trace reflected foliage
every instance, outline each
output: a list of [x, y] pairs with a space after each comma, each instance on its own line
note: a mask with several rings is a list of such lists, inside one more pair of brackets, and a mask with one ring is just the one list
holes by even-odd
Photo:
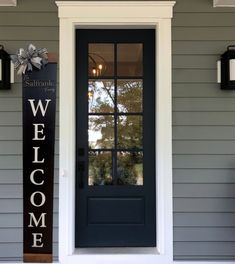
[[112, 184], [112, 163], [111, 152], [89, 152], [89, 185], [108, 185]]
[[117, 171], [118, 177], [117, 184], [120, 185], [142, 185], [143, 183], [143, 159], [142, 152], [121, 152], [119, 153], [118, 154], [118, 166]]
[[120, 116], [118, 119], [118, 148], [131, 149], [135, 149], [142, 148], [142, 116]]
[[114, 111], [114, 85], [113, 81], [102, 81], [96, 80], [98, 81], [89, 81], [88, 91], [89, 109], [89, 113], [113, 113]]
[[114, 118], [111, 114], [107, 116], [89, 116], [89, 147], [90, 149], [109, 148], [113, 148], [114, 146]]
[[141, 80], [119, 80], [117, 83], [117, 103], [118, 111], [121, 112], [126, 112], [128, 113], [133, 112], [135, 113], [142, 112], [142, 88], [143, 88]]
[[[118, 179], [116, 183], [120, 185], [142, 185], [143, 183], [142, 153], [138, 150], [143, 148], [142, 143], [143, 139], [142, 124], [142, 80], [118, 80], [117, 95], [117, 111], [123, 113], [118, 115], [117, 122], [117, 148], [122, 149], [136, 151], [132, 152], [123, 151], [118, 153], [117, 162], [117, 173]], [[89, 110], [93, 113], [111, 113], [107, 115], [89, 115], [89, 148], [94, 149], [105, 148], [114, 149], [114, 114], [113, 116], [115, 100], [114, 94], [113, 81], [100, 80], [89, 82], [89, 94], [91, 91], [91, 96], [95, 96], [95, 98], [89, 98]], [[89, 185], [108, 185], [112, 184], [112, 152], [104, 151], [89, 156]], [[124, 113], [135, 113], [138, 115], [127, 115]]]

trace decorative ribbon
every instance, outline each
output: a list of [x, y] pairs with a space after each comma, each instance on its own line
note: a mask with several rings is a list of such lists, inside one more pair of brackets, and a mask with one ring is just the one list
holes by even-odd
[[37, 49], [33, 44], [29, 44], [27, 51], [26, 51], [22, 48], [19, 49], [17, 54], [15, 55], [11, 55], [11, 58], [14, 64], [15, 69], [17, 70], [17, 74], [21, 75], [26, 73], [26, 69], [27, 71], [31, 71], [33, 70], [33, 66], [40, 70], [42, 67], [48, 63], [48, 57], [47, 55], [48, 53], [46, 48], [41, 48]]

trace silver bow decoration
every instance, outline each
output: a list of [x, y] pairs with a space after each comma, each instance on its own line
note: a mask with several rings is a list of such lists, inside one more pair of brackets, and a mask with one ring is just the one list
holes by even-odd
[[47, 55], [48, 53], [46, 48], [41, 48], [37, 49], [33, 44], [29, 44], [27, 51], [26, 51], [22, 48], [21, 47], [16, 55], [11, 55], [11, 58], [14, 64], [15, 69], [17, 70], [17, 74], [21, 75], [25, 73], [27, 69], [27, 71], [31, 71], [33, 70], [33, 66], [37, 68], [37, 69], [41, 69], [44, 65], [48, 63], [48, 57]]

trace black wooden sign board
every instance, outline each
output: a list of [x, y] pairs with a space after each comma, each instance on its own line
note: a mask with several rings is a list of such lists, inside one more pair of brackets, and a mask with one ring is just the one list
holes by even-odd
[[53, 211], [53, 186], [54, 164], [55, 119], [56, 109], [56, 73], [57, 63], [50, 63], [40, 70], [34, 70], [23, 75], [23, 195], [24, 217], [24, 262], [52, 262], [52, 233]]

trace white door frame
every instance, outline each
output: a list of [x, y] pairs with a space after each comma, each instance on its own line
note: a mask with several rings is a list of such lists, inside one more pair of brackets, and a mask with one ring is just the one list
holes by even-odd
[[[175, 2], [171, 1], [58, 1], [60, 24], [60, 113], [60, 167], [59, 190], [59, 263], [114, 264], [141, 264], [146, 263], [150, 264], [157, 263], [165, 264], [173, 263], [173, 240], [172, 201], [172, 131], [171, 122], [172, 109], [171, 102], [172, 98], [171, 91], [171, 19]], [[75, 249], [74, 245], [75, 227], [75, 141], [75, 73], [75, 58], [75, 28], [156, 28], [156, 34], [156, 147], [156, 216], [157, 248], [96, 249]]]

